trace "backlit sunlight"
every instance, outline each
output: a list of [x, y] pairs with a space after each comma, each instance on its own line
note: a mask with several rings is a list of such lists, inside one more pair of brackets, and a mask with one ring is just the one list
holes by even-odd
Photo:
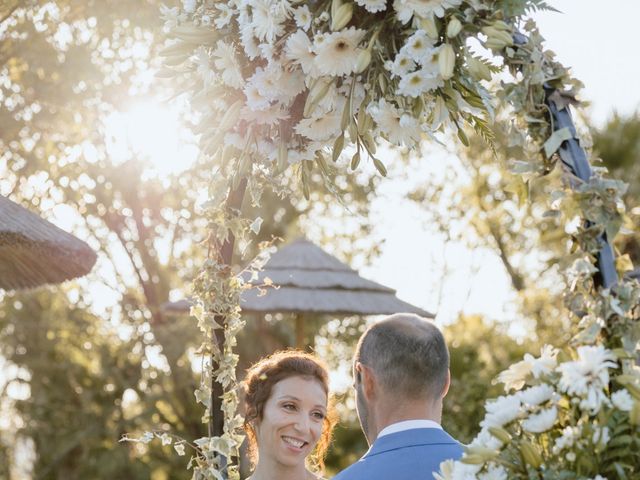
[[113, 162], [117, 164], [129, 159], [133, 156], [148, 164], [152, 173], [161, 177], [178, 173], [191, 165], [196, 159], [198, 152], [197, 148], [193, 141], [193, 136], [180, 119], [177, 108], [165, 104], [146, 102], [137, 104], [127, 111], [114, 113], [108, 116], [105, 122], [108, 153]]

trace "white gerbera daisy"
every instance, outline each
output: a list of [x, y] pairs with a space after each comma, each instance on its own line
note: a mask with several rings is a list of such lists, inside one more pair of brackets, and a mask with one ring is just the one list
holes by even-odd
[[244, 51], [246, 55], [249, 59], [253, 60], [260, 55], [259, 42], [257, 38], [255, 37], [253, 29], [250, 25], [244, 25], [240, 31], [240, 38]]
[[442, 78], [430, 72], [421, 69], [421, 70], [416, 71], [402, 77], [398, 85], [397, 94], [412, 97], [417, 97], [426, 92], [428, 92], [444, 85]]
[[227, 4], [223, 3], [219, 3], [215, 5], [219, 12], [214, 21], [215, 26], [219, 29], [221, 29], [230, 23], [231, 19], [232, 19], [233, 11]]
[[500, 427], [511, 422], [521, 415], [521, 402], [518, 396], [513, 395], [511, 396], [501, 396], [494, 400], [488, 401], [486, 405], [486, 414], [480, 425], [484, 428], [495, 427]]
[[304, 118], [296, 125], [295, 130], [298, 134], [317, 142], [325, 141], [336, 136], [340, 133], [341, 113], [334, 110], [326, 114], [323, 114], [309, 118]]
[[249, 122], [273, 126], [279, 123], [279, 122], [288, 118], [288, 114], [287, 110], [277, 103], [264, 109], [258, 110], [252, 110], [246, 105], [241, 111], [241, 118]]
[[251, 23], [253, 27], [255, 36], [260, 40], [272, 44], [280, 36], [284, 33], [284, 24], [290, 15], [290, 5], [288, 1], [284, 0], [247, 0], [247, 4], [251, 7]]
[[557, 418], [557, 408], [554, 406], [550, 408], [542, 410], [526, 419], [522, 423], [522, 428], [526, 431], [533, 433], [542, 433], [552, 428]]
[[242, 88], [244, 82], [235, 54], [235, 49], [233, 45], [228, 44], [221, 40], [218, 40], [216, 48], [213, 52], [214, 64], [221, 76], [224, 83], [235, 88]]
[[408, 55], [415, 61], [422, 64], [426, 61], [428, 62], [433, 56], [433, 52], [432, 52], [434, 45], [433, 43], [424, 30], [417, 30], [414, 34], [409, 37], [400, 51]]
[[580, 407], [595, 415], [605, 403], [609, 405], [609, 401], [603, 390], [609, 382], [609, 369], [617, 367], [615, 355], [603, 346], [589, 346], [585, 345], [577, 348], [578, 360], [562, 363], [556, 369], [562, 375], [559, 382], [560, 389], [570, 395], [580, 397]]
[[320, 76], [315, 62], [315, 55], [312, 51], [312, 45], [310, 40], [306, 33], [302, 30], [297, 30], [294, 34], [290, 35], [285, 46], [285, 57], [290, 60], [300, 65], [300, 66], [305, 74], [313, 77]]
[[356, 0], [356, 3], [362, 7], [363, 7], [368, 11], [374, 13], [386, 10], [387, 6], [386, 5], [387, 0]]
[[311, 13], [307, 5], [302, 6], [298, 7], [293, 10], [293, 16], [297, 27], [305, 31], [309, 29], [311, 25], [312, 17]]
[[214, 70], [211, 64], [211, 59], [208, 52], [205, 48], [201, 46], [196, 51], [196, 55], [195, 62], [197, 66], [197, 71], [198, 75], [202, 78], [205, 88], [211, 85], [215, 81], [216, 75]]
[[316, 55], [315, 62], [321, 75], [341, 76], [352, 73], [356, 65], [356, 61], [361, 50], [358, 45], [367, 31], [353, 27], [336, 32], [320, 35], [315, 37], [312, 50]]
[[441, 18], [443, 17], [446, 9], [459, 6], [462, 2], [462, 0], [395, 0], [393, 6], [397, 14], [398, 19], [403, 23], [407, 23], [410, 21], [414, 14], [420, 17], [428, 17], [434, 15]]
[[554, 396], [555, 390], [549, 385], [544, 383], [529, 388], [520, 392], [519, 393], [521, 401], [525, 404], [529, 406], [536, 406], [541, 404], [549, 400]]
[[393, 77], [403, 77], [413, 70], [416, 65], [412, 58], [406, 53], [400, 52], [396, 56], [391, 66], [390, 71]]
[[385, 99], [381, 99], [377, 102], [373, 102], [368, 105], [367, 110], [375, 122], [381, 134], [390, 142], [396, 145], [404, 145], [410, 147], [420, 140], [421, 134], [420, 128], [416, 119], [396, 107], [392, 104], [385, 101]]
[[245, 86], [244, 91], [246, 98], [246, 106], [250, 109], [254, 111], [259, 110], [263, 110], [269, 107], [270, 103], [269, 99], [262, 95], [257, 84], [250, 79]]

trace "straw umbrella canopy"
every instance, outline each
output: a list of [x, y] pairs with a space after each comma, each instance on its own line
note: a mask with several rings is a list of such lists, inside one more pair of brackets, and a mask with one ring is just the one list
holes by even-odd
[[58, 283], [87, 274], [91, 270], [97, 259], [96, 253], [84, 242], [17, 204], [0, 195], [0, 289], [8, 290], [13, 289], [31, 288], [46, 284]]
[[[296, 313], [296, 341], [299, 347], [303, 336], [303, 313], [345, 315], [370, 315], [402, 313], [413, 313], [433, 319], [433, 314], [397, 298], [395, 290], [359, 276], [358, 272], [309, 241], [304, 239], [298, 239], [276, 252], [266, 264], [256, 280], [250, 282], [255, 285], [263, 285], [268, 277], [275, 288], [268, 288], [263, 296], [257, 288], [244, 291], [241, 297], [241, 307], [244, 312], [265, 313]], [[165, 303], [165, 312], [187, 312], [191, 303], [187, 300]]]

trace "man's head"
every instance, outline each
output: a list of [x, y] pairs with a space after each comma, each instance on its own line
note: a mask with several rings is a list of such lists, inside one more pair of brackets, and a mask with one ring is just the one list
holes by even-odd
[[358, 414], [364, 432], [370, 444], [374, 440], [386, 419], [391, 418], [398, 413], [392, 409], [404, 408], [408, 410], [414, 407], [439, 417], [442, 406], [442, 400], [446, 394], [449, 386], [449, 355], [442, 333], [429, 321], [414, 314], [396, 314], [374, 324], [366, 330], [358, 342], [354, 358], [354, 377]]

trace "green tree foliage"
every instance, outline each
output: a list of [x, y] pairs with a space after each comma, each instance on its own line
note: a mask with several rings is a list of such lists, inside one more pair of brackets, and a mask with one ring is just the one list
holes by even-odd
[[621, 235], [617, 245], [622, 254], [628, 254], [636, 268], [640, 265], [640, 212], [640, 115], [636, 113], [626, 117], [615, 113], [601, 129], [594, 130], [592, 134], [594, 151], [602, 160], [605, 167], [611, 172], [612, 176], [628, 183], [629, 187], [627, 193], [624, 198], [627, 210], [630, 216], [630, 222], [625, 235]]

